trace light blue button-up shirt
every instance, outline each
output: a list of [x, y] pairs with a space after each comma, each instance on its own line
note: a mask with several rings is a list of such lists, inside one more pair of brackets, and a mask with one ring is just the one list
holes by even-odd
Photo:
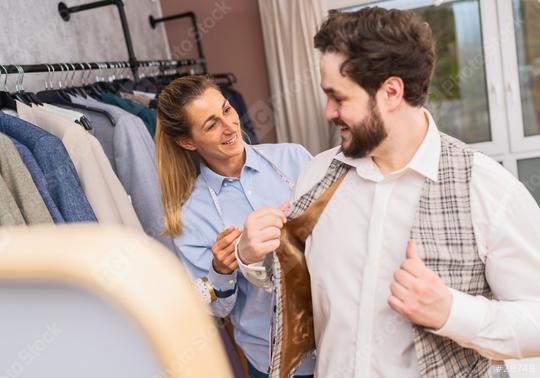
[[[218, 299], [209, 306], [215, 316], [221, 317], [230, 316], [234, 329], [235, 339], [253, 366], [262, 372], [266, 372], [269, 366], [269, 346], [272, 312], [272, 298], [270, 294], [248, 282], [237, 270], [230, 275], [222, 275], [214, 271], [212, 264], [213, 256], [211, 250], [218, 234], [226, 227], [231, 226], [242, 228], [247, 215], [257, 209], [264, 207], [278, 207], [285, 202], [289, 201], [291, 194], [289, 187], [271, 165], [250, 146], [245, 144], [246, 160], [239, 179], [221, 176], [202, 164], [200, 174], [196, 180], [192, 194], [182, 208], [183, 234], [174, 240], [181, 259], [193, 279], [207, 277], [210, 284], [215, 288], [222, 291], [233, 289], [237, 283], [237, 290], [235, 294], [227, 298]], [[264, 144], [255, 146], [294, 182], [311, 156], [305, 148], [296, 144]], [[303, 375], [313, 374], [314, 360], [308, 359], [297, 369], [297, 374]], [[224, 225], [211, 197], [209, 187], [215, 191], [222, 210]]]

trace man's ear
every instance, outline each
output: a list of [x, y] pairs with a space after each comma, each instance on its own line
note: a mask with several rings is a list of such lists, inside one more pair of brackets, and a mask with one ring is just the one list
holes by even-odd
[[184, 149], [191, 151], [195, 151], [197, 149], [195, 145], [193, 143], [192, 139], [188, 137], [189, 138], [177, 138], [175, 141], [178, 145]]
[[394, 110], [401, 104], [403, 100], [405, 87], [403, 81], [400, 77], [392, 76], [386, 80], [383, 84], [381, 88], [383, 91], [384, 100], [386, 103], [386, 108], [390, 111]]

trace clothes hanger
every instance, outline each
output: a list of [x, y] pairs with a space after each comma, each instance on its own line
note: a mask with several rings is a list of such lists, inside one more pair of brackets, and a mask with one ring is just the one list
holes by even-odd
[[131, 92], [131, 90], [130, 89], [126, 89], [126, 84], [131, 83], [135, 83], [129, 77], [127, 73], [127, 68], [128, 70], [129, 66], [127, 62], [121, 62], [119, 65], [120, 69], [119, 74], [119, 79], [115, 80], [115, 84], [119, 91]]
[[[52, 79], [53, 79], [55, 72], [54, 66], [47, 64], [48, 72], [50, 76], [49, 83], [50, 85], [47, 84], [47, 78], [45, 84], [45, 90], [37, 93], [37, 97], [42, 101], [46, 103], [67, 104], [71, 103], [69, 96], [63, 92], [62, 81], [62, 77], [60, 77], [58, 84], [59, 89], [55, 89]], [[62, 64], [60, 64], [61, 69], [63, 74], [64, 70]]]
[[[64, 106], [68, 108], [84, 110], [95, 112], [103, 115], [108, 118], [109, 122], [114, 126], [115, 124], [115, 120], [111, 114], [104, 110], [84, 105], [72, 103], [70, 95], [76, 96], [80, 95], [86, 98], [86, 93], [84, 93], [80, 87], [76, 89], [81, 89], [80, 93], [74, 90], [75, 88], [73, 79], [75, 75], [73, 74], [70, 79], [71, 83], [71, 88], [68, 84], [68, 74], [66, 77], [65, 84], [66, 87], [63, 92], [55, 91], [53, 86], [52, 79], [50, 82], [50, 89], [45, 85], [47, 91], [40, 92], [39, 97], [45, 102], [60, 106]], [[89, 120], [85, 117], [82, 125], [86, 128], [84, 129], [90, 130], [91, 126]], [[75, 73], [75, 66], [70, 63], [73, 69]], [[60, 80], [59, 87], [63, 87]], [[51, 66], [52, 70], [54, 75], [54, 67]], [[62, 93], [66, 96], [60, 96], [59, 93]], [[81, 63], [81, 67], [84, 68], [84, 67]]]
[[[105, 77], [103, 73], [102, 72], [101, 80], [96, 83], [99, 87], [102, 93], [103, 92], [109, 92], [114, 94], [116, 93], [116, 89], [111, 85]], [[108, 63], [104, 63], [102, 64], [101, 65], [101, 69], [106, 70], [110, 69], [109, 65]]]
[[147, 70], [148, 72], [151, 70], [147, 69], [150, 67], [151, 63], [155, 66], [154, 62], [148, 62], [139, 66], [139, 75], [138, 80], [135, 81], [134, 89], [136, 90], [140, 90], [140, 88], [148, 87], [152, 88], [156, 88], [154, 83], [151, 79], [151, 77], [147, 77]]
[[[69, 80], [68, 82], [70, 71], [69, 67], [68, 65], [64, 63], [60, 63], [60, 66], [62, 70], [61, 78], [64, 79], [59, 82], [59, 93], [67, 102], [71, 103], [71, 99], [70, 99], [69, 95], [72, 94], [69, 85]], [[65, 76], [63, 76], [64, 71], [63, 68], [65, 68]], [[62, 85], [63, 82], [63, 87]]]
[[[66, 99], [70, 107], [73, 107], [70, 96], [70, 90], [68, 78], [69, 78], [69, 68], [67, 64], [60, 63], [61, 68], [65, 66], [66, 68], [66, 76], [62, 78], [64, 79], [64, 86], [62, 89], [62, 81], [59, 82], [60, 91]], [[85, 130], [89, 131], [93, 129], [92, 128], [90, 121], [84, 114], [80, 118], [75, 120], [74, 122], [82, 126]]]
[[30, 106], [30, 104], [27, 100], [22, 94], [20, 90], [20, 82], [21, 71], [19, 66], [16, 66], [18, 73], [16, 80], [15, 88], [15, 92], [13, 96], [14, 99], [19, 101], [28, 106]]
[[[99, 99], [101, 95], [102, 90], [100, 88], [98, 84], [100, 78], [98, 74], [100, 73], [102, 68], [101, 64], [98, 64], [98, 68], [99, 70], [96, 74], [95, 78], [95, 82], [88, 84], [88, 87], [91, 92], [92, 97]], [[89, 66], [91, 68], [90, 63]]]
[[113, 87], [114, 89], [114, 93], [117, 93], [120, 89], [119, 83], [118, 82], [117, 77], [119, 70], [120, 65], [117, 63], [111, 63], [111, 67], [113, 70], [112, 74], [109, 78], [109, 85]]
[[[71, 101], [69, 97], [66, 93], [62, 86], [62, 77], [60, 77], [58, 86], [60, 86], [58, 90], [54, 90], [54, 85], [52, 81], [51, 68], [54, 75], [54, 66], [52, 65], [46, 64], [48, 72], [45, 82], [45, 90], [38, 93], [37, 97], [47, 103], [50, 103], [56, 105], [68, 105], [72, 107]], [[77, 119], [73, 121], [79, 124], [84, 127], [85, 130], [92, 130], [91, 123], [84, 115]], [[69, 75], [69, 71], [68, 71], [65, 78], [66, 86], [67, 84], [67, 79]], [[61, 69], [63, 70], [64, 65], [60, 64]], [[50, 88], [48, 87], [50, 82]]]
[[20, 75], [17, 77], [16, 90], [14, 97], [28, 106], [32, 106], [34, 104], [41, 106], [43, 105], [41, 101], [34, 94], [30, 92], [25, 92], [23, 83], [24, 77], [24, 71], [21, 66], [17, 65], [16, 67]]
[[92, 66], [88, 63], [83, 63], [83, 64], [88, 66], [88, 74], [86, 78], [84, 80], [84, 86], [83, 88], [86, 94], [91, 97], [95, 99], [99, 99], [100, 93], [95, 87], [93, 87], [90, 81], [90, 78], [92, 74]]
[[73, 63], [67, 63], [66, 65], [70, 66], [72, 74], [70, 79], [66, 83], [67, 87], [65, 92], [69, 95], [75, 95], [73, 96], [80, 95], [80, 94], [74, 84], [74, 78], [76, 73], [76, 69]]
[[[148, 75], [148, 79], [151, 83], [156, 84], [158, 84], [159, 83], [157, 78], [158, 78], [160, 71], [161, 63], [159, 62], [150, 62], [148, 67], [150, 68]], [[157, 71], [152, 72], [154, 71], [151, 70], [155, 67], [157, 67]]]
[[107, 84], [110, 89], [112, 93], [117, 94], [119, 90], [119, 89], [115, 83], [116, 79], [116, 76], [118, 72], [119, 66], [117, 63], [110, 63], [110, 67], [108, 68], [113, 71], [111, 72], [110, 72]]
[[80, 80], [81, 81], [81, 85], [77, 86], [78, 94], [85, 99], [88, 98], [88, 95], [85, 90], [84, 87], [86, 85], [85, 78], [85, 67], [82, 63], [78, 63], [82, 72]]
[[[16, 111], [16, 103], [10, 94], [7, 85], [8, 72], [6, 68], [2, 65], [0, 65], [0, 66], [5, 73], [4, 72], [5, 77], [4, 80], [3, 87], [0, 91], [0, 109], [4, 108]], [[0, 80], [2, 76], [1, 70], [0, 73]]]
[[223, 73], [211, 74], [210, 76], [214, 79], [221, 80], [225, 80], [224, 84], [228, 86], [230, 86], [236, 83], [238, 81], [237, 80], [236, 76], [232, 73], [228, 72], [229, 73]]
[[132, 78], [128, 75], [132, 74], [131, 69], [130, 71], [130, 66], [127, 62], [123, 62], [122, 64], [123, 68], [121, 72], [122, 77], [121, 79], [121, 83], [124, 84], [131, 83], [135, 83], [135, 78]]
[[[71, 102], [71, 98], [68, 97], [71, 95], [78, 95], [78, 94], [75, 90], [73, 82], [73, 78], [74, 78], [76, 72], [75, 67], [74, 65], [70, 63], [66, 63], [65, 65], [67, 70], [67, 73], [64, 81], [65, 83], [65, 87], [63, 91], [63, 93], [67, 95], [69, 101]], [[71, 78], [69, 78], [69, 74], [72, 72]], [[71, 68], [69, 66], [70, 64]], [[70, 84], [71, 81], [71, 86]]]

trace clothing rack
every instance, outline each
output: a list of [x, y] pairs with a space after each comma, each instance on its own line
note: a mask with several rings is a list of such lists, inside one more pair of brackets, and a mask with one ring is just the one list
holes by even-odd
[[[71, 19], [71, 14], [102, 7], [112, 5], [117, 7], [125, 40], [128, 56], [128, 66], [132, 71], [134, 79], [138, 80], [138, 68], [147, 64], [151, 64], [154, 62], [141, 62], [136, 59], [134, 52], [132, 40], [126, 15], [123, 0], [102, 0], [75, 6], [69, 7], [63, 2], [58, 2], [58, 10], [62, 19], [67, 22]], [[152, 29], [158, 23], [187, 17], [191, 19], [197, 45], [198, 53], [198, 58], [194, 59], [185, 59], [173, 61], [169, 61], [180, 66], [199, 65], [202, 69], [205, 75], [207, 72], [207, 68], [195, 13], [193, 12], [187, 12], [179, 14], [155, 19], [151, 15], [149, 19]], [[59, 64], [51, 66], [51, 68], [46, 65], [41, 65], [19, 66], [24, 73], [29, 72], [48, 72], [52, 68], [55, 72], [58, 68], [63, 71], [63, 65]], [[77, 68], [74, 70], [84, 70], [81, 64], [74, 64]], [[18, 73], [16, 66], [11, 66], [11, 73]], [[94, 67], [95, 70], [103, 67]], [[99, 66], [100, 63], [93, 63]], [[114, 68], [109, 66], [105, 68]]]
[[[193, 11], [186, 12], [177, 14], [155, 19], [151, 14], [149, 17], [149, 22], [152, 28], [155, 28], [158, 23], [164, 22], [168, 22], [174, 20], [186, 18], [190, 18], [196, 42], [198, 54], [198, 59], [205, 60], [202, 45], [200, 34], [197, 21], [196, 15]], [[206, 61], [202, 65], [205, 75], [207, 72]]]
[[[247, 112], [247, 108], [245, 102], [239, 93], [235, 91], [232, 87], [237, 82], [237, 78], [235, 74], [230, 72], [222, 73], [215, 73], [207, 74], [206, 63], [202, 65], [205, 73], [219, 85], [224, 95], [230, 102], [234, 102], [237, 110], [244, 109], [240, 112], [245, 116], [242, 116], [242, 129], [245, 130], [247, 137], [251, 144], [257, 144], [258, 142], [256, 134], [252, 126], [251, 120]], [[153, 28], [159, 23], [172, 21], [185, 18], [189, 18], [191, 20], [192, 28], [192, 33], [196, 41], [199, 59], [205, 61], [196, 14], [189, 10], [188, 12], [180, 13], [159, 18], [155, 18], [150, 14], [149, 19], [150, 26]]]
[[69, 7], [63, 2], [58, 3], [58, 10], [60, 15], [64, 21], [68, 22], [71, 18], [71, 14], [79, 12], [111, 5], [115, 5], [118, 10], [126, 45], [128, 53], [128, 60], [134, 76], [134, 78], [137, 78], [137, 66], [134, 64], [137, 60], [134, 51], [131, 36], [128, 25], [123, 2], [122, 0], [103, 0], [71, 7]]
[[173, 69], [183, 67], [196, 66], [200, 66], [204, 64], [204, 60], [196, 59], [183, 59], [179, 60], [166, 60], [144, 61], [136, 61], [130, 62], [126, 61], [106, 62], [76, 63], [31, 64], [23, 65], [4, 65], [0, 64], [0, 75], [5, 74], [49, 73], [53, 73], [94, 70], [130, 68], [153, 67], [159, 67], [160, 70]]

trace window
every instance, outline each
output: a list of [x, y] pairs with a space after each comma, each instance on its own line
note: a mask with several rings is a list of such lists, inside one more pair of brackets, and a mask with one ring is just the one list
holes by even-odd
[[513, 0], [513, 14], [515, 22], [515, 34], [517, 51], [518, 73], [520, 85], [521, 102], [523, 111], [523, 133], [525, 137], [540, 135], [540, 3], [536, 0]]
[[540, 185], [530, 184], [540, 180], [540, 0], [380, 0], [376, 1], [348, 0], [328, 0], [328, 7], [352, 12], [363, 7], [375, 5], [388, 8], [409, 9], [419, 13], [430, 23], [437, 42], [438, 63], [430, 90], [430, 96], [427, 106], [441, 130], [468, 143], [499, 161], [525, 184], [540, 204]]

